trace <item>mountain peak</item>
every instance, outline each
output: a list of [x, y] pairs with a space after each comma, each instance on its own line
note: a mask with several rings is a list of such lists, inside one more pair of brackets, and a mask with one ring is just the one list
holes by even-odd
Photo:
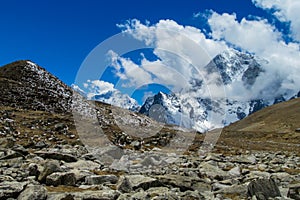
[[28, 60], [21, 60], [6, 65], [0, 68], [0, 84], [1, 96], [0, 105], [5, 106], [17, 107], [24, 109], [32, 109], [53, 112], [66, 112], [70, 110], [71, 104], [72, 89], [70, 88], [57, 78], [43, 68], [32, 62]]

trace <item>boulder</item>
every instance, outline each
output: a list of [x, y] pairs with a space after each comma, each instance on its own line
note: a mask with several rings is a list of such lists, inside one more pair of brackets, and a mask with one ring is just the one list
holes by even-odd
[[78, 159], [74, 156], [70, 154], [61, 153], [57, 152], [48, 152], [42, 151], [38, 151], [34, 153], [41, 157], [45, 159], [64, 160], [62, 161], [69, 162], [76, 162]]
[[224, 171], [217, 166], [210, 164], [206, 162], [202, 163], [201, 163], [200, 167], [200, 171], [201, 173], [206, 175], [207, 177], [220, 180], [223, 180], [229, 176], [227, 172], [225, 171]]
[[300, 199], [300, 183], [296, 184], [294, 184], [289, 186], [288, 195], [289, 198], [296, 199]]
[[47, 191], [43, 186], [39, 185], [28, 185], [24, 191], [18, 196], [18, 200], [46, 200], [47, 196]]
[[16, 199], [23, 190], [28, 183], [29, 182], [25, 182], [9, 181], [5, 181], [0, 183], [0, 198], [1, 200], [5, 200], [11, 198], [12, 198]]
[[56, 186], [60, 185], [73, 186], [76, 184], [76, 178], [74, 173], [68, 172], [56, 172], [46, 177], [46, 185], [51, 185]]
[[141, 188], [144, 190], [146, 190], [150, 188], [151, 187], [156, 187], [161, 185], [159, 181], [156, 179], [142, 175], [129, 175], [125, 177], [120, 179], [119, 184], [118, 182], [117, 187], [120, 191], [125, 192], [127, 192], [133, 190], [137, 190], [135, 189]]
[[272, 198], [277, 197], [281, 197], [281, 195], [278, 187], [273, 179], [259, 179], [252, 181], [248, 186], [247, 190], [247, 194], [251, 199], [254, 195], [255, 196], [257, 200], [263, 200], [267, 199], [271, 197]]
[[118, 177], [114, 175], [93, 175], [85, 177], [85, 183], [89, 185], [100, 185], [104, 183], [109, 183], [113, 184], [117, 183], [118, 179]]
[[57, 172], [61, 171], [61, 169], [58, 161], [54, 160], [50, 160], [45, 163], [44, 169], [41, 173], [38, 178], [38, 181], [43, 182], [45, 181], [47, 176], [55, 172]]
[[129, 181], [127, 177], [123, 176], [119, 179], [119, 181], [117, 185], [117, 190], [124, 193], [128, 193], [132, 191], [132, 185], [130, 181]]

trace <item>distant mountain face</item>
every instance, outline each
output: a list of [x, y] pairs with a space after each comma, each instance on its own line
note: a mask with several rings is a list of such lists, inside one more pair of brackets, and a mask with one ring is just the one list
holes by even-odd
[[[113, 85], [107, 82], [104, 82], [96, 80], [96, 82], [103, 82], [101, 83], [112, 85], [112, 86], [109, 90], [100, 88], [93, 92], [86, 92], [80, 89], [78, 86], [74, 85], [72, 86], [74, 90], [80, 93], [84, 96], [89, 100], [98, 101], [102, 102], [129, 110], [138, 112], [140, 108], [140, 107], [135, 99], [131, 98], [129, 95], [121, 93], [120, 91], [114, 88], [113, 89]], [[89, 89], [93, 83], [89, 82], [89, 84], [87, 84], [87, 88]]]
[[[147, 99], [142, 107], [141, 106], [140, 112], [151, 117], [150, 113], [151, 109], [154, 105], [159, 105], [164, 111], [161, 117], [167, 123], [179, 125], [188, 128], [193, 128], [201, 132], [204, 132], [211, 129], [222, 127], [231, 123], [242, 119], [251, 114], [268, 106], [285, 101], [291, 98], [299, 96], [299, 93], [292, 96], [284, 94], [271, 98], [258, 97], [243, 98], [243, 96], [247, 96], [251, 91], [257, 80], [266, 71], [262, 68], [261, 64], [268, 61], [257, 58], [252, 55], [234, 50], [229, 50], [216, 56], [204, 69], [208, 75], [215, 73], [220, 74], [216, 78], [216, 83], [225, 87], [223, 88], [243, 88], [236, 92], [242, 98], [237, 98], [229, 95], [221, 97], [203, 97], [203, 89], [205, 85], [203, 80], [196, 78], [190, 80], [191, 86], [189, 89], [183, 92], [174, 94], [165, 94], [161, 92]], [[240, 85], [243, 87], [236, 87]]]
[[51, 112], [70, 112], [71, 106], [72, 96], [73, 92], [71, 88], [66, 85], [57, 78], [51, 74], [41, 67], [29, 61], [19, 61], [6, 65], [0, 68], [0, 89], [1, 93], [0, 106], [10, 106], [19, 108], [24, 109], [37, 110], [41, 110]]

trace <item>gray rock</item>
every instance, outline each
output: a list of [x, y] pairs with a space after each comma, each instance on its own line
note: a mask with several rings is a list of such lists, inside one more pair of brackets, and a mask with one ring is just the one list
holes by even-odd
[[225, 194], [232, 194], [239, 195], [239, 197], [241, 197], [246, 198], [247, 194], [247, 184], [243, 184], [239, 185], [235, 185], [229, 186], [225, 188], [220, 189], [220, 190], [216, 192], [218, 193]]
[[134, 147], [134, 149], [139, 150], [141, 147], [141, 142], [139, 141], [133, 141], [133, 143], [132, 141], [130, 145]]
[[29, 153], [27, 149], [20, 145], [16, 145], [11, 149], [23, 155], [24, 156], [28, 155]]
[[28, 183], [26, 182], [7, 181], [6, 181], [0, 183], [0, 199], [3, 200], [10, 198], [12, 198], [16, 199], [23, 190]]
[[105, 183], [109, 183], [114, 184], [118, 182], [118, 177], [114, 175], [93, 175], [85, 177], [85, 183], [89, 185], [99, 185]]
[[200, 172], [206, 175], [210, 178], [219, 179], [223, 180], [229, 176], [227, 172], [225, 171], [224, 171], [218, 167], [205, 162], [203, 163], [201, 163], [200, 168]]
[[29, 164], [28, 169], [28, 175], [31, 176], [35, 176], [37, 179], [40, 174], [40, 172], [38, 168], [38, 165], [34, 163], [30, 163], [32, 164]]
[[47, 200], [74, 200], [74, 196], [73, 194], [65, 193], [48, 193]]
[[43, 141], [38, 141], [34, 146], [34, 148], [39, 149], [45, 148], [49, 146]]
[[232, 162], [240, 163], [241, 164], [255, 164], [256, 162], [256, 157], [253, 155], [243, 155], [239, 156], [236, 156], [232, 158]]
[[178, 188], [182, 191], [192, 190], [196, 190], [200, 192], [211, 190], [211, 188], [210, 184], [204, 183], [201, 179], [197, 177], [193, 177], [177, 175], [171, 175], [167, 174], [169, 175], [158, 176], [156, 177], [159, 181], [161, 185], [167, 185], [173, 187]]
[[[139, 188], [141, 188], [145, 190], [149, 189], [151, 187], [156, 187], [161, 185], [159, 181], [157, 181], [157, 179], [152, 178], [142, 175], [129, 175], [125, 177], [127, 178], [120, 180], [123, 181], [123, 182], [128, 180], [129, 184], [125, 183], [127, 184], [124, 183], [124, 185], [131, 185], [132, 189], [135, 190]], [[122, 183], [117, 184], [120, 185], [122, 185]]]
[[8, 150], [7, 150], [4, 156], [0, 158], [0, 160], [12, 159], [15, 158], [22, 157], [24, 156], [20, 153], [10, 149]]
[[241, 170], [239, 166], [237, 166], [228, 171], [228, 173], [232, 178], [241, 176]]
[[61, 170], [60, 166], [58, 161], [54, 160], [50, 160], [45, 163], [44, 169], [41, 173], [38, 178], [38, 181], [43, 182], [45, 181], [47, 176], [55, 172], [60, 172]]
[[65, 163], [64, 166], [66, 166], [68, 168], [82, 170], [90, 170], [99, 169], [101, 165], [98, 163], [88, 160], [79, 160], [76, 162]]
[[138, 191], [132, 194], [131, 199], [134, 200], [132, 199], [137, 200], [150, 200], [150, 195], [148, 195], [148, 193], [142, 190]]
[[127, 177], [123, 176], [119, 179], [119, 182], [117, 184], [117, 190], [124, 193], [128, 193], [132, 191], [132, 185], [130, 181], [129, 181]]
[[71, 194], [74, 196], [74, 199], [89, 200], [116, 200], [120, 195], [121, 194], [117, 191], [109, 189], [104, 190], [90, 191], [75, 192]]
[[39, 185], [28, 185], [24, 191], [18, 196], [18, 200], [45, 200], [47, 197], [47, 191], [43, 186]]
[[42, 151], [38, 151], [34, 153], [41, 157], [45, 159], [49, 159], [62, 160], [66, 162], [76, 162], [78, 159], [74, 156], [70, 154], [66, 154], [57, 152], [48, 152]]
[[0, 175], [0, 182], [9, 181], [15, 181], [13, 180], [15, 179], [10, 176], [4, 175]]
[[203, 200], [205, 199], [204, 196], [203, 196], [197, 191], [187, 191], [185, 192], [180, 195], [182, 200], [188, 200], [192, 199], [197, 200]]
[[11, 148], [13, 147], [15, 143], [15, 139], [12, 137], [6, 137], [4, 138], [0, 138], [0, 147], [3, 148]]
[[289, 186], [288, 197], [294, 199], [300, 199], [300, 183], [296, 184], [294, 184]]
[[280, 197], [281, 195], [278, 187], [273, 179], [258, 179], [254, 181], [253, 181], [248, 185], [247, 194], [248, 196], [252, 198], [254, 195], [257, 199], [258, 200], [264, 200], [269, 198], [270, 197]]
[[76, 178], [74, 173], [68, 172], [56, 172], [51, 174], [46, 177], [46, 185], [51, 185], [56, 186], [60, 185], [73, 186], [76, 184]]

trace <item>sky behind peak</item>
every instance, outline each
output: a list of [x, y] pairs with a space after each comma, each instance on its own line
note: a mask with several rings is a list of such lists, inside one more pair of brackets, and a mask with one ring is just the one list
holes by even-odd
[[[69, 85], [73, 84], [77, 72], [84, 60], [93, 49], [104, 40], [123, 31], [116, 24], [125, 24], [132, 20], [136, 20], [148, 30], [153, 29], [157, 30], [172, 21], [175, 27], [184, 27], [186, 34], [190, 33], [191, 29], [185, 29], [189, 26], [206, 35], [205, 41], [210, 37], [217, 45], [222, 46], [222, 42], [233, 44], [247, 51], [254, 52], [260, 56], [270, 56], [262, 48], [255, 46], [256, 42], [252, 41], [248, 38], [242, 37], [240, 42], [238, 37], [233, 38], [235, 33], [242, 35], [252, 34], [260, 38], [262, 43], [267, 41], [271, 47], [278, 47], [278, 54], [290, 52], [287, 57], [295, 58], [299, 55], [300, 25], [297, 13], [299, 6], [298, 0], [288, 0], [283, 5], [280, 1], [264, 0], [221, 0], [155, 0], [151, 1], [131, 0], [125, 1], [89, 0], [85, 1], [81, 0], [74, 1], [68, 0], [46, 0], [42, 1], [36, 0], [21, 1], [17, 0], [3, 0], [0, 4], [0, 23], [1, 27], [0, 40], [0, 66], [14, 61], [24, 59], [29, 59], [45, 68]], [[136, 36], [143, 33], [138, 27], [127, 27], [127, 31], [136, 30]], [[209, 11], [212, 15], [205, 19], [201, 16]], [[282, 41], [285, 45], [278, 46], [277, 40]], [[207, 35], [203, 29], [209, 29]], [[146, 21], [150, 22], [147, 26]]]

